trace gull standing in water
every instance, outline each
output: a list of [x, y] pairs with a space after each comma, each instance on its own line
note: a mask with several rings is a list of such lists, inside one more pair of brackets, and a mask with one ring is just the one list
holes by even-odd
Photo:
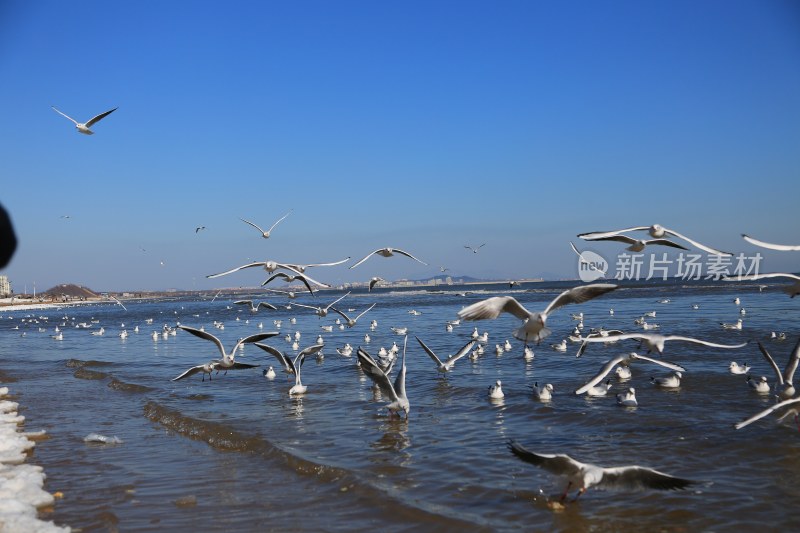
[[731, 253], [720, 251], [710, 247], [701, 244], [675, 231], [664, 227], [658, 224], [650, 226], [640, 226], [611, 231], [605, 232], [594, 232], [579, 234], [578, 237], [587, 240], [598, 240], [633, 231], [647, 231], [653, 239], [661, 239], [667, 236], [673, 236], [683, 240], [708, 253], [714, 255], [731, 256]]
[[90, 130], [93, 125], [113, 112], [119, 108], [115, 108], [95, 116], [88, 121], [84, 123], [80, 123], [59, 110], [53, 106], [51, 106], [55, 111], [68, 119], [74, 123], [78, 132], [84, 134], [88, 135], [92, 135], [94, 132]]
[[357, 355], [361, 368], [373, 381], [379, 388], [382, 394], [388, 398], [390, 402], [387, 406], [392, 416], [402, 410], [405, 413], [407, 421], [410, 408], [410, 404], [406, 394], [405, 380], [406, 372], [406, 367], [405, 362], [407, 337], [405, 337], [400, 370], [393, 384], [390, 380], [387, 373], [376, 363], [374, 359], [361, 348], [357, 348]]
[[791, 355], [783, 372], [782, 373], [774, 360], [762, 343], [758, 342], [759, 349], [775, 372], [778, 384], [775, 388], [778, 388], [778, 396], [780, 400], [786, 400], [792, 398], [796, 392], [793, 382], [794, 375], [800, 361], [800, 339], [799, 339]]
[[348, 268], [354, 268], [362, 263], [368, 259], [373, 255], [379, 255], [383, 257], [391, 257], [395, 254], [398, 254], [406, 256], [422, 264], [427, 266], [427, 263], [420, 260], [409, 253], [402, 250], [396, 248], [386, 247], [374, 251], [369, 254]]
[[247, 224], [251, 225], [259, 231], [264, 239], [268, 239], [271, 235], [271, 233], [277, 225], [287, 217], [291, 212], [291, 210], [288, 212], [271, 226], [269, 230], [265, 231], [260, 227], [254, 223], [244, 219], [239, 219]]
[[636, 465], [624, 466], [607, 468], [587, 463], [582, 463], [564, 454], [538, 454], [530, 451], [513, 441], [509, 441], [508, 446], [511, 452], [523, 461], [545, 469], [554, 474], [567, 478], [568, 484], [561, 498], [561, 502], [565, 500], [570, 489], [579, 489], [573, 502], [591, 487], [634, 490], [650, 489], [667, 490], [678, 490], [686, 488], [697, 482], [666, 474], [650, 468]]
[[[227, 352], [222, 343], [216, 336], [201, 330], [182, 325], [178, 325], [179, 328], [198, 337], [211, 341], [216, 345], [220, 352], [223, 358], [213, 361], [207, 364], [215, 364], [214, 369], [219, 370], [237, 369], [252, 368], [259, 365], [250, 365], [242, 363], [236, 363], [235, 358], [236, 352], [241, 345], [248, 343], [255, 343], [268, 338], [278, 335], [278, 332], [257, 333], [238, 340], [231, 351]], [[206, 372], [207, 371], [199, 367], [194, 367], [178, 377], [173, 379], [174, 381], [200, 371]]]
[[800, 245], [792, 245], [774, 244], [761, 241], [751, 237], [745, 234], [741, 234], [744, 240], [754, 245], [769, 249], [781, 251], [800, 251]]
[[437, 370], [442, 373], [447, 373], [452, 369], [456, 361], [465, 356], [472, 348], [476, 342], [475, 340], [471, 340], [466, 344], [455, 354], [450, 356], [443, 362], [420, 338], [415, 336], [416, 339], [420, 345], [430, 357], [437, 365]]
[[551, 301], [544, 311], [538, 312], [530, 312], [514, 298], [509, 296], [492, 297], [473, 304], [458, 312], [458, 317], [467, 320], [495, 319], [503, 312], [507, 312], [523, 320], [522, 326], [512, 333], [516, 338], [525, 342], [534, 341], [539, 342], [550, 334], [551, 330], [546, 327], [546, 321], [550, 313], [563, 306], [574, 303], [582, 303], [616, 289], [619, 286], [612, 284], [592, 284], [575, 287], [565, 291]]

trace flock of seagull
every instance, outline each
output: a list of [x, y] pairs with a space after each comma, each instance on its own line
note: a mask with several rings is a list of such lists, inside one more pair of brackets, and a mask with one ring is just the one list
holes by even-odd
[[[638, 341], [641, 353], [624, 353], [605, 362], [598, 372], [574, 392], [579, 395], [605, 396], [611, 388], [611, 380], [606, 378], [613, 372], [622, 379], [630, 378], [630, 366], [636, 362], [647, 362], [672, 370], [669, 375], [650, 379], [655, 386], [663, 388], [678, 388], [685, 370], [682, 366], [660, 359], [667, 343], [684, 342], [722, 349], [738, 349], [749, 343], [722, 344], [680, 335], [666, 335], [650, 332], [625, 333], [618, 330], [594, 330], [584, 336], [581, 331], [583, 313], [572, 315], [580, 322], [570, 339], [580, 343], [578, 358], [592, 343], [614, 343], [628, 339]], [[608, 468], [579, 462], [566, 455], [539, 454], [528, 450], [518, 443], [511, 441], [507, 444], [512, 453], [521, 460], [567, 478], [568, 484], [562, 496], [562, 502], [570, 489], [579, 489], [575, 499], [592, 486], [634, 489], [680, 489], [698, 483], [637, 465]], [[542, 310], [530, 311], [512, 296], [495, 296], [477, 302], [458, 311], [458, 319], [447, 323], [448, 332], [462, 320], [471, 321], [494, 319], [506, 312], [521, 320], [520, 326], [512, 331], [514, 337], [524, 342], [524, 358], [533, 358], [532, 343], [539, 344], [552, 333], [546, 322], [552, 313], [567, 305], [578, 305], [616, 290], [619, 286], [609, 283], [593, 283], [574, 287], [562, 292]], [[173, 379], [178, 380], [199, 373], [205, 374], [255, 366], [235, 361], [236, 350], [245, 343], [252, 343], [275, 358], [284, 372], [295, 377], [295, 383], [288, 392], [292, 396], [304, 394], [308, 389], [301, 381], [301, 369], [306, 357], [316, 354], [320, 358], [323, 345], [321, 341], [292, 356], [260, 341], [276, 336], [277, 332], [255, 334], [239, 340], [231, 351], [226, 351], [218, 338], [203, 331], [181, 325], [180, 329], [216, 344], [222, 357], [191, 368]], [[408, 417], [411, 406], [406, 390], [406, 355], [408, 336], [407, 328], [391, 328], [395, 333], [404, 336], [402, 354], [396, 343], [390, 351], [383, 350], [376, 359], [360, 346], [355, 349], [359, 366], [381, 392], [391, 417]], [[800, 414], [800, 400], [792, 383], [800, 356], [799, 340], [785, 369], [781, 371], [765, 347], [759, 342], [760, 349], [775, 371], [778, 383], [776, 404], [735, 425], [737, 430], [775, 412], [785, 412], [780, 420]], [[636, 248], [655, 245], [676, 246], [671, 237], [679, 238], [698, 248], [718, 255], [729, 254], [699, 243], [673, 230], [654, 225], [628, 228], [611, 232], [596, 232], [578, 235], [585, 240], [610, 240], [627, 243]], [[272, 276], [264, 284], [279, 276], [288, 281], [300, 280], [313, 295], [312, 286], [328, 287], [304, 274], [306, 268], [342, 264], [350, 257], [338, 262], [300, 265], [269, 261], [249, 263], [209, 277], [219, 277], [246, 268], [261, 267]], [[482, 339], [476, 327], [471, 338], [453, 354], [441, 358], [419, 337], [414, 338], [434, 363], [437, 371], [444, 374], [452, 371], [457, 361], [466, 356], [475, 358], [483, 352]], [[330, 303], [318, 306], [294, 304], [308, 309], [321, 318], [333, 311], [346, 321], [339, 326], [352, 328], [375, 304], [352, 318], [335, 306], [348, 296], [349, 292]], [[353, 269], [374, 255], [389, 257], [398, 254], [423, 262], [407, 252], [389, 247], [375, 250], [349, 267]], [[531, 388], [534, 397], [542, 401], [550, 401], [555, 391], [553, 384], [536, 382]], [[631, 387], [616, 396], [620, 406], [636, 407], [635, 388]], [[654, 239], [646, 241], [616, 238], [624, 232], [646, 230]], [[766, 377], [747, 379], [750, 386], [758, 392], [771, 392]], [[502, 382], [498, 380], [487, 389], [489, 398], [503, 398]], [[800, 247], [765, 243], [745, 236], [750, 243], [782, 250], [796, 250]], [[746, 374], [750, 367], [733, 362], [730, 367], [731, 374]], [[337, 352], [348, 357], [355, 350], [348, 344]], [[256, 312], [262, 304], [254, 305], [252, 301], [239, 301]], [[276, 376], [271, 366], [263, 375], [268, 378]], [[370, 282], [370, 290], [382, 279], [375, 276]], [[552, 349], [566, 351], [565, 340]], [[498, 354], [511, 345], [507, 340], [505, 346], [497, 345]], [[398, 360], [400, 368], [393, 380], [391, 375]], [[287, 214], [263, 234], [265, 238]], [[648, 330], [644, 315], [638, 324]], [[721, 324], [725, 329], [737, 329], [737, 325]], [[753, 275], [733, 279], [761, 279]], [[787, 274], [764, 274], [763, 276], [794, 276]], [[295, 338], [294, 349], [300, 348]], [[465, 246], [475, 252], [479, 248]]]

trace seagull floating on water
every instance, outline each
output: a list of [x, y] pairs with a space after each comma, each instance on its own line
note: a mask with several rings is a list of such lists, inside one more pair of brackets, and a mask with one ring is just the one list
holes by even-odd
[[662, 388], [676, 388], [680, 387], [682, 377], [682, 373], [679, 371], [675, 371], [664, 377], [651, 377], [651, 382], [655, 385]]
[[96, 123], [107, 116], [119, 108], [115, 108], [95, 116], [88, 121], [84, 123], [80, 123], [59, 110], [53, 106], [51, 106], [55, 111], [68, 119], [74, 123], [78, 132], [83, 134], [90, 135], [94, 133], [90, 128]]
[[631, 386], [627, 391], [617, 394], [616, 399], [618, 405], [626, 407], [635, 407], [639, 405], [635, 396], [635, 389]]
[[540, 401], [546, 402], [551, 400], [554, 391], [554, 387], [552, 384], [548, 383], [541, 387], [538, 386], [538, 382], [535, 382], [533, 386], [531, 387], [533, 391], [533, 396]]
[[775, 372], [778, 384], [778, 399], [785, 400], [792, 398], [796, 392], [793, 382], [794, 375], [800, 362], [800, 339], [799, 339], [792, 352], [785, 368], [782, 373], [774, 360], [762, 343], [758, 342], [759, 349]]
[[748, 375], [747, 379], [747, 383], [755, 392], [763, 394], [768, 393], [770, 389], [766, 376], [762, 376], [758, 378], [754, 378]]
[[500, 399], [504, 398], [504, 393], [502, 389], [502, 384], [501, 380], [497, 380], [494, 385], [488, 386], [488, 394], [489, 398], [494, 399]]
[[743, 365], [739, 365], [736, 361], [731, 361], [729, 367], [729, 372], [732, 374], [737, 374], [739, 375], [748, 373], [751, 367], [745, 363]]
[[590, 488], [595, 487], [602, 489], [608, 488], [634, 490], [650, 489], [667, 490], [678, 490], [686, 488], [697, 482], [669, 475], [650, 468], [636, 465], [614, 467], [608, 468], [586, 463], [582, 463], [564, 454], [538, 454], [530, 451], [513, 441], [509, 441], [508, 446], [512, 453], [522, 460], [526, 462], [542, 468], [554, 474], [567, 478], [568, 485], [561, 497], [561, 501], [565, 500], [570, 489], [578, 489], [575, 500]]

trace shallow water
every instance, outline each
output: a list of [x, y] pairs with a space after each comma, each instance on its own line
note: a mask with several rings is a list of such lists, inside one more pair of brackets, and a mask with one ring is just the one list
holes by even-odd
[[[614, 384], [608, 397], [590, 399], [572, 393], [610, 357], [637, 349], [635, 343], [591, 347], [581, 359], [574, 358], [576, 344], [563, 354], [549, 348], [573, 331], [572, 313], [583, 311], [585, 326], [638, 331], [632, 320], [652, 310], [662, 331], [724, 343], [763, 340], [782, 369], [796, 341], [800, 303], [779, 292], [775, 283], [760, 293], [755, 285], [695, 284], [630, 285], [585, 304], [558, 309], [547, 322], [554, 334], [535, 348], [536, 358], [528, 364], [522, 359], [522, 343], [510, 335], [520, 322], [509, 314], [490, 321], [464, 322], [448, 334], [444, 328], [461, 307], [493, 295], [512, 294], [530, 309], [542, 308], [571, 283], [535, 283], [510, 290], [504, 285], [354, 292], [339, 304], [360, 311], [378, 302], [352, 329], [323, 332], [319, 326], [333, 324], [337, 314], [319, 318], [301, 307], [253, 313], [227, 299], [126, 302], [127, 311], [114, 304], [4, 313], [0, 322], [0, 349], [5, 377], [18, 379], [14, 387], [29, 429], [45, 428], [52, 438], [36, 446], [35, 461], [48, 473], [47, 490], [65, 493], [47, 519], [84, 530], [301, 530], [350, 530], [380, 527], [391, 531], [448, 530], [723, 530], [768, 524], [775, 529], [798, 528], [800, 521], [786, 503], [800, 501], [798, 431], [794, 424], [778, 425], [771, 416], [738, 431], [732, 425], [768, 406], [772, 399], [750, 392], [743, 376], [728, 374], [729, 361], [749, 362], [753, 374], [775, 378], [754, 342], [740, 350], [721, 350], [683, 343], [667, 344], [663, 358], [687, 368], [680, 390], [655, 389], [649, 378], [668, 374], [666, 368], [636, 362], [630, 382]], [[567, 453], [582, 461], [613, 465], [637, 463], [703, 482], [687, 492], [590, 492], [558, 513], [547, 505], [565, 488], [560, 480], [513, 457], [505, 447], [509, 438], [542, 453]], [[183, 332], [155, 342], [149, 334], [164, 324], [203, 327], [230, 347], [240, 338], [260, 331], [276, 331], [272, 319], [283, 319], [279, 335], [264, 342], [293, 354], [284, 334], [301, 331], [301, 348], [314, 344], [319, 333], [325, 338], [324, 360], [307, 359], [301, 373], [309, 392], [301, 398], [288, 397], [291, 382], [267, 353], [247, 345], [236, 359], [262, 365], [259, 369], [232, 371], [202, 381], [199, 374], [178, 382], [170, 381], [186, 369], [219, 356], [213, 344]], [[409, 421], [391, 418], [353, 357], [340, 357], [334, 349], [347, 342], [375, 356], [379, 348], [404, 343], [389, 327], [409, 327], [407, 391], [412, 405]], [[443, 377], [414, 339], [415, 334], [443, 358], [463, 346], [474, 326], [490, 335], [485, 354], [475, 362], [463, 358]], [[629, 386], [637, 388], [638, 408], [617, 407], [614, 395]], [[555, 398], [547, 404], [532, 399], [533, 382], [554, 384]], [[719, 323], [738, 319], [737, 295], [747, 310], [743, 331], [724, 331]], [[343, 293], [330, 291], [298, 298], [300, 303], [328, 304]], [[489, 401], [486, 387], [501, 379], [506, 396], [502, 401]], [[120, 437], [122, 444], [84, 443], [89, 433]], [[69, 317], [62, 342], [49, 338], [65, 315]], [[494, 346], [510, 339], [513, 351], [496, 356]], [[784, 342], [768, 340], [770, 331], [786, 331], [790, 337]], [[267, 381], [260, 370], [274, 365], [278, 377]], [[89, 331], [69, 325], [97, 320]], [[27, 316], [39, 317], [37, 325], [20, 321]], [[225, 323], [224, 331], [212, 327], [214, 319]], [[131, 335], [120, 340], [121, 322]], [[104, 336], [89, 335], [102, 325]]]

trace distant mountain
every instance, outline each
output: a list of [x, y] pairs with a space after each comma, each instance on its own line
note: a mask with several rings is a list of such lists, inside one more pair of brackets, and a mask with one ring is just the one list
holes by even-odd
[[44, 292], [41, 296], [50, 296], [57, 297], [66, 296], [70, 298], [97, 298], [101, 296], [90, 289], [72, 284], [62, 284], [51, 288]]

